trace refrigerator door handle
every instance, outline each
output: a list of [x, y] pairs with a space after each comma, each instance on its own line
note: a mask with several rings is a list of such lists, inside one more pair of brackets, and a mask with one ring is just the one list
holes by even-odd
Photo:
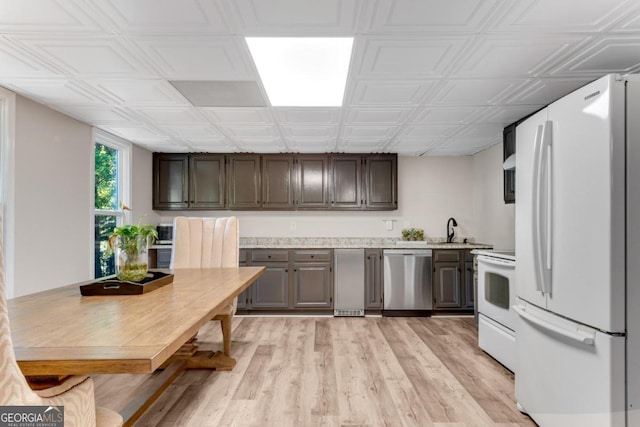
[[522, 318], [527, 321], [544, 329], [585, 345], [594, 346], [595, 344], [595, 339], [594, 334], [589, 336], [584, 332], [568, 330], [546, 321], [526, 311], [526, 308], [520, 305], [515, 305], [511, 308]]
[[542, 244], [541, 239], [541, 222], [542, 222], [540, 205], [541, 205], [541, 188], [542, 140], [545, 126], [539, 125], [536, 131], [534, 144], [533, 169], [532, 210], [532, 229], [533, 259], [536, 289], [544, 294], [545, 290], [542, 286], [543, 278], [543, 274], [541, 270], [542, 259], [541, 248]]
[[541, 200], [544, 204], [541, 208], [541, 216], [544, 215], [543, 219], [544, 229], [544, 243], [541, 249], [541, 255], [543, 255], [544, 263], [540, 266], [542, 274], [542, 288], [544, 293], [551, 294], [551, 273], [552, 227], [552, 164], [552, 149], [551, 151], [553, 122], [547, 120], [544, 125], [541, 146], [540, 150], [541, 154], [541, 162], [545, 161], [541, 168], [545, 173], [540, 178], [545, 180], [544, 185], [541, 181], [541, 187], [545, 193]]

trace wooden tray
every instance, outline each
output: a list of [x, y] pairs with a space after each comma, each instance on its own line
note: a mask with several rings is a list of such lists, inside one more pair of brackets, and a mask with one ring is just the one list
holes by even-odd
[[109, 295], [137, 295], [147, 293], [169, 284], [173, 282], [174, 275], [169, 273], [165, 273], [157, 271], [149, 271], [144, 279], [139, 282], [134, 282], [120, 281], [116, 279], [111, 279], [101, 280], [80, 286], [81, 295], [86, 296]]

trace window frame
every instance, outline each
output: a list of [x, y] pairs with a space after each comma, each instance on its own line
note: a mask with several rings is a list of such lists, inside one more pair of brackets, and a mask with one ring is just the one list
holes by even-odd
[[15, 199], [15, 141], [16, 93], [0, 87], [0, 207], [3, 216], [2, 227], [2, 246], [4, 257], [4, 267], [6, 296], [9, 300], [14, 297], [14, 281], [15, 225], [14, 221]]
[[[96, 216], [116, 216], [116, 227], [131, 222], [131, 211], [121, 209], [120, 204], [121, 203], [131, 208], [132, 176], [132, 143], [97, 128], [93, 128], [91, 157], [90, 161], [91, 167], [91, 183], [90, 187], [91, 193], [90, 197], [91, 203], [92, 218], [91, 222], [91, 249], [90, 247], [92, 271], [95, 271], [95, 232]], [[100, 144], [118, 150], [117, 171], [117, 191], [118, 197], [116, 210], [95, 209], [95, 154], [96, 144]]]

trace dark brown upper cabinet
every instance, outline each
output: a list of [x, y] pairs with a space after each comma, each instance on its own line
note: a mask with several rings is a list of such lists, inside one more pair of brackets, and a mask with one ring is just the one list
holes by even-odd
[[227, 207], [231, 209], [257, 209], [261, 207], [261, 156], [250, 154], [228, 155], [228, 172], [227, 177], [228, 199], [228, 203]]
[[330, 207], [329, 194], [329, 159], [328, 155], [308, 154], [301, 154], [296, 156], [296, 170], [295, 201], [296, 207], [300, 209], [326, 209]]
[[[517, 122], [503, 129], [503, 161], [513, 154], [515, 153], [516, 147], [515, 145], [516, 129]], [[515, 168], [511, 170], [504, 170], [503, 173], [504, 176], [503, 181], [504, 203], [515, 203], [515, 179], [516, 173]]]
[[339, 154], [330, 156], [331, 168], [331, 207], [345, 209], [360, 209], [363, 204], [362, 191], [362, 156], [358, 155], [342, 155]]
[[163, 210], [196, 209], [217, 209], [224, 208], [225, 203], [224, 196], [225, 168], [224, 155], [212, 154], [176, 154], [154, 153], [154, 165], [153, 208]]
[[225, 159], [224, 155], [210, 154], [192, 154], [189, 159], [189, 208], [194, 209], [221, 209], [225, 207]]
[[153, 208], [158, 209], [167, 210], [184, 209], [188, 208], [189, 175], [188, 170], [189, 162], [189, 158], [188, 154], [174, 154], [154, 153], [153, 174], [154, 181], [153, 186]]
[[364, 158], [364, 181], [365, 186], [364, 199], [364, 205], [366, 209], [377, 209], [381, 210], [388, 209], [397, 209], [397, 155], [386, 155], [369, 155]]
[[289, 210], [294, 208], [294, 155], [266, 155], [262, 157], [262, 208], [267, 209]]

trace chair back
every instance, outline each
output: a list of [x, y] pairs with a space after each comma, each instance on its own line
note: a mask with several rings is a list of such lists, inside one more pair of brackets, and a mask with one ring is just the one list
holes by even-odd
[[17, 405], [40, 405], [42, 401], [38, 395], [31, 390], [16, 361], [9, 324], [9, 319], [6, 295], [6, 290], [4, 268], [3, 244], [2, 233], [3, 227], [1, 210], [2, 206], [0, 204], [0, 406]]
[[205, 218], [197, 217], [176, 217], [174, 221], [173, 236], [173, 247], [171, 261], [171, 268], [204, 268], [227, 267], [239, 267], [239, 225], [236, 217]]

